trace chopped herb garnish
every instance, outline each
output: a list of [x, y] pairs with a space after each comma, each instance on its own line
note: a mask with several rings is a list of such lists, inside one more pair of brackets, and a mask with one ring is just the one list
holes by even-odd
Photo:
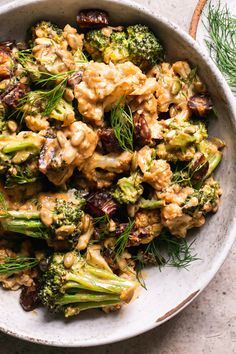
[[129, 106], [124, 107], [124, 98], [123, 96], [116, 106], [112, 109], [111, 114], [111, 125], [113, 129], [115, 135], [121, 148], [126, 151], [132, 152], [133, 150], [133, 139], [134, 127], [133, 118], [131, 110]]
[[232, 87], [236, 87], [236, 22], [236, 17], [232, 15], [227, 6], [221, 5], [220, 1], [216, 7], [210, 3], [209, 6], [207, 19], [208, 21], [208, 25], [204, 24], [209, 34], [209, 38], [205, 41], [210, 51], [210, 55], [216, 64], [225, 76], [229, 83]]
[[123, 253], [127, 245], [130, 233], [134, 226], [135, 222], [129, 219], [128, 225], [118, 238], [117, 237], [115, 248], [116, 254], [117, 256], [121, 256]]
[[28, 269], [31, 269], [37, 266], [39, 262], [36, 258], [27, 257], [23, 256], [18, 256], [16, 257], [7, 257], [3, 259], [0, 259], [0, 274], [5, 275], [9, 275], [9, 276], [15, 273], [21, 272]]

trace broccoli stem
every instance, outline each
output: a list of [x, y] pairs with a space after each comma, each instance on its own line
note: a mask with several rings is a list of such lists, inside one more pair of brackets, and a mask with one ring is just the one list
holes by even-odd
[[115, 301], [116, 303], [120, 302], [120, 297], [116, 295], [108, 294], [103, 294], [81, 293], [78, 293], [74, 294], [66, 294], [61, 297], [56, 303], [56, 304], [65, 305], [75, 303], [86, 303], [90, 302], [97, 303], [104, 303], [104, 301]]
[[139, 204], [140, 208], [147, 209], [154, 209], [162, 207], [164, 203], [163, 200], [155, 200], [153, 199], [149, 200], [142, 198], [141, 197]]
[[80, 313], [81, 311], [96, 308], [101, 308], [107, 306], [115, 305], [120, 304], [120, 301], [114, 300], [107, 300], [109, 301], [97, 302], [91, 302], [76, 304], [76, 306], [71, 306], [66, 308], [64, 312], [66, 318], [67, 317], [73, 316]]
[[18, 211], [12, 210], [0, 210], [0, 224], [3, 230], [6, 231], [22, 234], [31, 237], [36, 238], [40, 238], [45, 239], [47, 235], [44, 231], [46, 226], [41, 222], [40, 217], [40, 213], [36, 211], [27, 211], [23, 210]]
[[110, 293], [119, 294], [122, 292], [123, 288], [123, 283], [122, 281], [120, 285], [117, 281], [117, 283], [112, 283], [112, 280], [108, 282], [98, 278], [92, 276], [88, 274], [82, 274], [74, 275], [69, 273], [66, 278], [66, 280], [70, 282], [66, 284], [65, 283], [64, 289], [68, 290], [72, 287], [72, 288], [76, 288], [89, 290], [103, 293], [106, 292]]
[[109, 272], [105, 270], [96, 268], [89, 265], [86, 265], [84, 273], [73, 275], [75, 274], [69, 273], [66, 276], [66, 283], [64, 286], [64, 290], [75, 289], [84, 289], [102, 293], [111, 293], [120, 295], [124, 289], [127, 289], [132, 286], [132, 283], [128, 280], [119, 277], [114, 274]]
[[219, 151], [217, 151], [214, 155], [210, 156], [209, 160], [208, 158], [209, 166], [208, 171], [206, 177], [204, 178], [208, 178], [213, 172], [219, 164], [221, 161], [222, 157], [222, 153]]
[[7, 231], [22, 234], [30, 237], [37, 238], [45, 238], [45, 233], [43, 232], [44, 226], [40, 220], [33, 220], [13, 219], [5, 219], [1, 221], [1, 225], [4, 231]]
[[101, 278], [109, 280], [113, 280], [120, 284], [121, 282], [122, 284], [122, 286], [129, 287], [131, 283], [127, 280], [123, 278], [121, 278], [115, 275], [115, 274], [108, 271], [104, 270], [100, 268], [96, 268], [87, 264], [85, 268], [87, 271], [93, 275], [97, 276]]
[[9, 142], [6, 146], [2, 148], [2, 152], [6, 154], [9, 153], [20, 151], [27, 149], [32, 149], [37, 152], [38, 151], [38, 147], [30, 140], [25, 140], [23, 141], [15, 141]]

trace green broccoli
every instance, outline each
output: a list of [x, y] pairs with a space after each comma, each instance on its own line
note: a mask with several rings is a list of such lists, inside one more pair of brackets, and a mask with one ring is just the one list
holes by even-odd
[[37, 37], [42, 38], [42, 37], [46, 38], [49, 38], [53, 40], [55, 42], [59, 44], [63, 41], [64, 41], [63, 32], [64, 31], [57, 26], [57, 25], [52, 23], [48, 21], [41, 21], [37, 23], [31, 28], [32, 38], [34, 41]]
[[33, 182], [39, 174], [37, 164], [35, 158], [39, 153], [43, 143], [44, 139], [36, 134], [31, 132], [22, 132], [16, 136], [4, 135], [0, 135], [0, 173], [5, 175], [5, 186], [8, 187], [11, 185], [22, 184]]
[[69, 121], [71, 122], [75, 120], [75, 116], [73, 108], [71, 104], [67, 102], [62, 98], [58, 101], [58, 102], [54, 109], [53, 109], [49, 115], [49, 118], [64, 122], [68, 122]]
[[187, 197], [182, 207], [183, 211], [187, 214], [193, 215], [199, 212], [201, 212], [204, 214], [217, 210], [219, 203], [219, 198], [221, 194], [219, 183], [210, 178], [206, 182], [199, 190], [194, 190], [194, 192]]
[[194, 156], [197, 150], [197, 145], [208, 136], [206, 127], [204, 123], [199, 121], [197, 122], [187, 122], [174, 119], [170, 119], [170, 122], [164, 131], [163, 138], [163, 142], [157, 145], [157, 154], [160, 158], [168, 161], [172, 161], [177, 162], [178, 160], [183, 161], [189, 161], [194, 158]]
[[37, 134], [31, 133], [26, 131], [24, 135], [20, 134], [15, 136], [7, 135], [0, 135], [0, 166], [2, 162], [12, 164], [22, 163], [39, 153], [43, 139], [39, 136], [37, 140]]
[[128, 26], [124, 31], [116, 31], [109, 28], [106, 35], [104, 29], [105, 28], [90, 31], [86, 34], [85, 41], [85, 48], [94, 60], [99, 61], [103, 61], [108, 64], [111, 61], [115, 63], [119, 62], [130, 61], [145, 71], [152, 67], [163, 59], [163, 49], [156, 37], [149, 29], [147, 26], [141, 25]]
[[110, 43], [110, 39], [109, 36], [104, 35], [101, 29], [98, 30], [92, 30], [87, 33], [85, 39], [86, 39], [84, 45], [86, 50], [91, 56], [95, 61], [103, 61], [103, 57], [105, 49], [109, 47]]
[[60, 193], [60, 196], [55, 195], [50, 205], [50, 209], [44, 209], [44, 200], [42, 196], [36, 201], [34, 201], [38, 207], [36, 211], [20, 210], [16, 211], [14, 210], [10, 210], [3, 205], [0, 211], [0, 225], [2, 230], [5, 231], [16, 233], [35, 238], [45, 239], [51, 245], [55, 241], [64, 241], [75, 246], [81, 233], [81, 220], [84, 214], [82, 210], [85, 203], [85, 201], [80, 192], [76, 190], [70, 190], [66, 193]]
[[54, 312], [63, 312], [66, 318], [80, 313], [80, 311], [93, 308], [102, 308], [106, 306], [117, 305], [130, 301], [136, 287], [136, 282], [120, 277], [108, 271], [91, 265], [78, 253], [74, 251], [66, 254], [60, 253], [56, 253], [52, 255], [49, 264], [48, 270], [43, 274], [41, 288], [39, 296], [43, 304]]
[[[219, 151], [217, 144], [214, 143], [214, 141], [208, 140], [202, 140], [198, 145], [198, 151], [202, 153], [207, 158], [209, 165], [209, 167], [206, 175], [205, 178], [208, 178], [213, 172], [219, 164], [221, 161], [222, 157], [222, 153], [223, 152]], [[219, 146], [222, 147], [224, 146]]]
[[164, 204], [163, 200], [149, 199], [147, 199], [141, 198], [138, 203], [139, 208], [144, 209], [156, 209], [162, 207]]
[[62, 97], [64, 90], [63, 82], [62, 82], [50, 90], [38, 90], [29, 92], [24, 98], [21, 102], [21, 104], [18, 108], [23, 114], [23, 118], [33, 115], [50, 118], [64, 123], [64, 125], [67, 125], [75, 120], [75, 115], [74, 110], [71, 104], [64, 100]]
[[193, 124], [190, 122], [182, 122], [182, 124], [178, 124], [178, 122], [172, 122], [169, 127], [164, 134], [164, 140], [169, 146], [170, 147], [174, 149], [182, 149], [194, 143], [199, 143], [204, 139], [207, 137], [207, 131], [204, 123], [200, 122], [195, 123]]
[[107, 63], [111, 62], [115, 63], [120, 62], [124, 62], [130, 60], [129, 57], [130, 57], [128, 47], [128, 41], [126, 37], [126, 33], [124, 32], [120, 32], [116, 31], [118, 32], [112, 32], [111, 36], [110, 37], [110, 43], [108, 47], [104, 50], [103, 57], [105, 62]]
[[143, 191], [142, 181], [143, 181], [142, 177], [137, 173], [133, 173], [128, 177], [124, 177], [118, 180], [116, 189], [115, 190], [112, 194], [115, 199], [119, 201], [119, 203], [124, 204], [122, 203], [129, 204], [134, 204], [139, 198], [142, 195]]
[[18, 185], [21, 185], [35, 182], [40, 178], [40, 174], [38, 169], [38, 165], [37, 161], [33, 160], [34, 161], [27, 162], [23, 164], [19, 165], [10, 165], [6, 173], [5, 183], [5, 187], [8, 188], [12, 188]]
[[143, 70], [147, 70], [152, 67], [163, 59], [163, 48], [155, 36], [150, 30], [147, 26], [138, 24], [136, 25], [130, 26], [127, 28], [128, 38], [128, 45], [129, 49], [130, 59], [134, 64], [138, 66]]

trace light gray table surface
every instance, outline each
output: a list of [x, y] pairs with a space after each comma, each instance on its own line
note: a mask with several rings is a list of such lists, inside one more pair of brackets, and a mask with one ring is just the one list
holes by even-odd
[[[84, 354], [194, 354], [231, 354], [236, 353], [236, 260], [236, 243], [223, 266], [214, 279], [201, 295], [189, 306], [177, 316], [161, 326], [147, 333], [119, 343], [92, 348], [56, 348], [43, 346], [25, 342], [8, 336], [4, 334], [0, 334], [0, 354], [73, 354], [77, 353]], [[189, 24], [192, 13], [198, 0], [136, 0], [136, 1], [152, 8], [152, 10], [164, 15], [184, 29], [188, 29]], [[6, 1], [7, 0], [0, 0], [0, 5]]]

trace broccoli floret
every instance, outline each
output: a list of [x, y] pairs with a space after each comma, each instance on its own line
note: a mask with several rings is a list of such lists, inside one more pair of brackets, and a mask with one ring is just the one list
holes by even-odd
[[8, 188], [12, 188], [18, 185], [20, 185], [32, 183], [37, 181], [39, 177], [39, 174], [38, 165], [37, 161], [30, 161], [29, 163], [27, 162], [21, 165], [10, 165], [9, 169], [7, 170], [5, 182], [5, 187]]
[[137, 25], [131, 26], [127, 28], [130, 59], [134, 64], [138, 66], [143, 70], [147, 70], [152, 67], [163, 59], [163, 48], [155, 36], [150, 30], [147, 26], [138, 24]]
[[137, 173], [135, 173], [128, 177], [124, 177], [118, 180], [117, 185], [117, 187], [113, 193], [113, 197], [119, 201], [119, 203], [124, 204], [122, 203], [129, 204], [129, 203], [133, 204], [137, 201], [142, 194], [143, 192], [143, 188], [142, 184], [141, 184], [143, 180], [141, 176]]
[[[61, 98], [56, 106], [52, 111], [48, 117], [66, 123], [70, 122], [71, 123], [75, 120], [75, 116], [74, 111], [72, 105]], [[66, 125], [68, 125], [67, 123]]]
[[38, 155], [40, 146], [33, 140], [34, 136], [30, 134], [29, 136], [18, 135], [14, 136], [6, 135], [0, 135], [0, 165], [4, 164], [6, 167], [6, 163], [11, 164], [23, 162], [33, 156]]
[[188, 122], [183, 122], [182, 126], [176, 122], [172, 122], [174, 123], [170, 125], [170, 129], [167, 129], [167, 130], [164, 135], [164, 139], [165, 141], [171, 148], [176, 149], [181, 149], [186, 148], [186, 146], [190, 145], [193, 143], [198, 143], [200, 142], [207, 137], [207, 131], [205, 126], [204, 123], [200, 122], [196, 123], [197, 124], [192, 124]]
[[178, 160], [183, 161], [190, 161], [194, 156], [197, 150], [197, 146], [203, 139], [207, 138], [207, 130], [204, 123], [200, 122], [194, 122], [194, 123], [176, 120], [177, 119], [170, 119], [169, 125], [167, 127], [164, 132], [163, 137], [164, 142], [158, 145], [157, 146], [157, 154], [159, 157], [168, 161], [172, 161], [177, 162]]
[[36, 116], [47, 117], [64, 123], [64, 125], [68, 125], [72, 123], [75, 119], [75, 115], [74, 110], [71, 104], [67, 102], [62, 98], [59, 99], [55, 106], [51, 108], [51, 103], [54, 99], [54, 94], [57, 94], [51, 90], [45, 91], [47, 90], [39, 90], [37, 91], [32, 91], [27, 94], [27, 99], [24, 100], [22, 106], [18, 107], [23, 113], [23, 118], [27, 118], [29, 116]]
[[92, 57], [95, 61], [103, 61], [103, 57], [104, 55], [105, 49], [109, 47], [110, 43], [110, 39], [109, 36], [104, 35], [102, 31], [103, 30], [97, 29], [99, 30], [93, 30], [89, 31], [86, 35], [86, 39], [84, 44], [87, 51]]
[[137, 283], [123, 278], [119, 277], [111, 272], [91, 265], [78, 253], [74, 251], [66, 254], [60, 253], [56, 253], [51, 256], [48, 269], [43, 275], [42, 280], [41, 289], [39, 293], [39, 297], [44, 305], [54, 312], [63, 312], [66, 318], [80, 313], [80, 311], [92, 308], [101, 308], [106, 306], [120, 304], [131, 301]]
[[0, 173], [4, 173], [6, 178], [6, 186], [9, 185], [21, 184], [33, 182], [34, 179], [38, 173], [38, 168], [36, 162], [32, 160], [38, 155], [44, 139], [36, 134], [31, 132], [22, 132], [15, 136], [5, 135], [0, 135]]
[[128, 46], [128, 41], [126, 37], [127, 37], [125, 32], [113, 32], [110, 37], [110, 43], [109, 45], [105, 50], [103, 55], [105, 63], [109, 63], [111, 61], [114, 63], [120, 62], [124, 62], [130, 60], [130, 58]]
[[195, 190], [192, 194], [187, 197], [183, 206], [182, 207], [184, 212], [187, 214], [193, 215], [199, 212], [201, 212], [204, 214], [217, 210], [219, 203], [219, 198], [221, 194], [219, 183], [210, 178], [206, 182], [199, 190]]
[[38, 37], [39, 38], [49, 38], [59, 44], [64, 40], [63, 34], [63, 30], [58, 27], [57, 25], [52, 23], [48, 21], [41, 21], [36, 24], [36, 25], [32, 27], [31, 31], [33, 40]]
[[37, 201], [38, 209], [33, 212], [26, 210], [21, 210], [17, 211], [6, 209], [5, 207], [0, 210], [0, 222], [2, 230], [25, 235], [30, 237], [44, 239], [48, 241], [49, 245], [53, 245], [53, 241], [65, 241], [73, 246], [76, 245], [81, 232], [81, 220], [84, 215], [82, 209], [85, 203], [85, 201], [81, 194], [76, 190], [69, 190], [68, 192], [63, 194], [61, 192], [60, 196], [55, 195], [55, 198], [51, 205], [50, 210], [46, 210], [46, 216], [45, 218], [44, 201], [43, 196]]
[[108, 64], [111, 61], [115, 63], [119, 62], [130, 61], [145, 71], [152, 67], [163, 59], [163, 48], [153, 33], [149, 29], [147, 26], [141, 25], [133, 25], [135, 26], [130, 26], [126, 29], [122, 31], [116, 31], [110, 28], [107, 29], [107, 34], [105, 34], [104, 28], [90, 31], [87, 34], [85, 40], [85, 47], [87, 51], [95, 61], [103, 61]]

